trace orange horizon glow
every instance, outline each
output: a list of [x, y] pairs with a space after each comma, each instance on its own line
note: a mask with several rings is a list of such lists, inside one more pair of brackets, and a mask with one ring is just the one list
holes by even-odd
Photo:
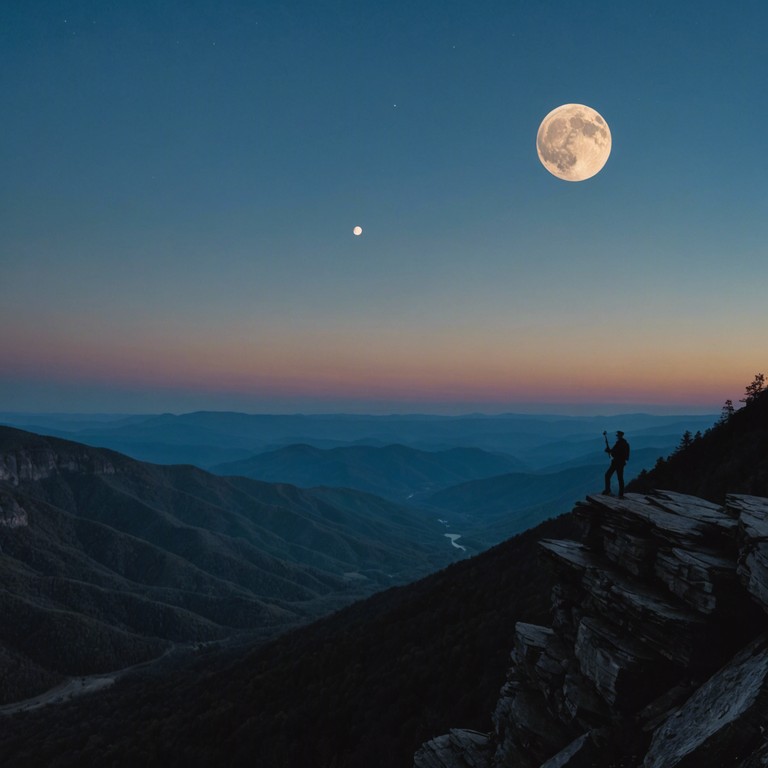
[[59, 317], [35, 326], [25, 326], [4, 340], [0, 381], [24, 380], [74, 386], [81, 384], [144, 391], [159, 389], [205, 395], [217, 393], [242, 398], [384, 401], [463, 403], [607, 403], [687, 404], [718, 408], [727, 397], [736, 402], [762, 364], [754, 353], [761, 345], [759, 325], [752, 332], [734, 335], [726, 328], [719, 339], [711, 330], [696, 337], [683, 325], [622, 329], [622, 333], [599, 324], [500, 327], [398, 328], [324, 326], [195, 327], [164, 325], [141, 319], [132, 327], [102, 328], [85, 318]]
[[73, 343], [65, 331], [58, 339], [51, 333], [36, 339], [21, 338], [5, 353], [4, 375], [9, 376], [125, 387], [176, 389], [192, 392], [328, 399], [404, 400], [423, 403], [472, 401], [492, 403], [583, 402], [716, 405], [728, 398], [736, 400], [755, 373], [753, 362], [732, 347], [722, 349], [715, 360], [711, 350], [692, 349], [685, 358], [661, 345], [619, 350], [610, 361], [600, 360], [601, 344], [585, 346], [554, 334], [503, 346], [495, 339], [482, 344], [461, 338], [461, 333], [404, 338], [381, 332], [374, 337], [335, 332], [299, 337], [275, 332], [248, 339], [241, 336], [212, 338], [184, 337], [174, 342], [157, 334], [150, 338], [106, 342], [94, 337]]

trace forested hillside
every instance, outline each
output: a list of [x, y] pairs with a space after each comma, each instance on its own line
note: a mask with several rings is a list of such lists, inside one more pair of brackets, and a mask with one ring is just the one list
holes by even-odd
[[221, 478], [189, 466], [148, 465], [114, 452], [0, 426], [0, 670], [0, 705], [23, 699], [72, 676], [109, 672], [152, 659], [180, 644], [218, 642], [246, 633], [262, 639], [326, 614], [379, 589], [413, 580], [457, 559], [463, 553], [450, 546], [439, 523], [427, 515], [366, 494], [341, 489], [332, 494], [238, 478]]
[[762, 390], [760, 373], [753, 382], [747, 389], [744, 407], [733, 411], [726, 404], [721, 420], [699, 436], [684, 435], [678, 450], [665, 459], [660, 459], [652, 470], [642, 474], [626, 488], [630, 491], [643, 492], [657, 487], [696, 495], [722, 505], [727, 493], [743, 493], [763, 496], [768, 494], [768, 391]]
[[407, 765], [421, 741], [457, 722], [484, 728], [504, 675], [515, 621], [546, 621], [552, 582], [549, 572], [540, 564], [536, 543], [540, 537], [575, 535], [575, 521], [568, 515], [546, 523], [472, 559], [454, 565], [415, 584], [383, 592], [246, 655], [207, 655], [194, 666], [163, 678], [126, 680], [115, 689], [59, 707], [0, 719], [0, 760], [5, 768], [36, 765], [77, 766], [189, 766], [232, 765], [390, 768]]

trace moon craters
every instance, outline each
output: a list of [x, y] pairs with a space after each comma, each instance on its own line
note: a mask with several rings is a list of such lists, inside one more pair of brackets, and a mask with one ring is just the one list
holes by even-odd
[[587, 179], [598, 173], [606, 163], [611, 151], [611, 134], [607, 124], [600, 114], [588, 106], [577, 104], [566, 104], [550, 112], [544, 119], [539, 128], [536, 142], [539, 159], [548, 171], [559, 178], [569, 181], [579, 181]]

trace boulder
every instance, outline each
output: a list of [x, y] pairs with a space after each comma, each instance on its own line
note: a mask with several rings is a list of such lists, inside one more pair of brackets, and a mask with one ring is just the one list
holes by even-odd
[[750, 595], [764, 610], [768, 612], [768, 499], [745, 495], [730, 494], [727, 498], [727, 509], [738, 516], [740, 549], [737, 570], [738, 576]]
[[695, 497], [669, 492], [657, 492], [647, 495], [630, 493], [623, 499], [603, 495], [587, 496], [588, 502], [603, 513], [602, 522], [613, 521], [613, 525], [632, 531], [651, 534], [676, 546], [695, 546], [708, 542], [717, 545], [732, 537], [737, 526], [737, 521], [718, 506]]
[[674, 597], [630, 574], [623, 573], [605, 558], [573, 541], [541, 540], [540, 547], [552, 560], [563, 575], [579, 583], [584, 593], [580, 606], [584, 613], [604, 619], [621, 628], [672, 661], [682, 666], [711, 668], [723, 658], [714, 627]]
[[730, 513], [738, 518], [739, 529], [745, 539], [752, 541], [768, 540], [768, 499], [760, 497], [738, 494], [728, 494], [726, 501], [726, 507]]
[[603, 620], [585, 617], [580, 623], [575, 646], [575, 655], [582, 673], [591, 681], [604, 700], [617, 714], [636, 711], [666, 689], [679, 673], [671, 664], [634, 637], [618, 630]]
[[594, 569], [586, 573], [583, 582], [587, 596], [584, 606], [588, 612], [613, 622], [628, 634], [632, 635], [673, 662], [683, 667], [710, 669], [723, 661], [723, 652], [716, 627], [675, 599], [651, 585], [626, 576], [614, 570]]
[[672, 548], [659, 551], [654, 566], [654, 574], [670, 591], [700, 613], [707, 615], [718, 613], [725, 617], [738, 615], [745, 604], [745, 596], [737, 576], [736, 562], [731, 558], [726, 558], [716, 551], [703, 548], [692, 551], [679, 548]]
[[643, 763], [644, 768], [719, 768], [726, 765], [737, 765], [764, 743], [764, 733], [768, 724], [768, 638], [764, 635], [748, 645], [725, 666], [698, 688], [692, 696], [653, 733], [651, 743]]

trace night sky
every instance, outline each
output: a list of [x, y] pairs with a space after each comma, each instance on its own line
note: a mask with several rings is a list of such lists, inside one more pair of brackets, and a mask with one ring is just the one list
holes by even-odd
[[[147, 412], [185, 410], [431, 412], [653, 408], [718, 410], [725, 398], [737, 399], [757, 371], [767, 369], [768, 197], [765, 142], [768, 113], [768, 2], [454, 2], [447, 0], [356, 2], [185, 2], [3, 0], [0, 11], [0, 410]], [[543, 169], [534, 147], [538, 126], [549, 110], [570, 101], [592, 106], [610, 125], [614, 148], [602, 172], [583, 182], [560, 181]]]

